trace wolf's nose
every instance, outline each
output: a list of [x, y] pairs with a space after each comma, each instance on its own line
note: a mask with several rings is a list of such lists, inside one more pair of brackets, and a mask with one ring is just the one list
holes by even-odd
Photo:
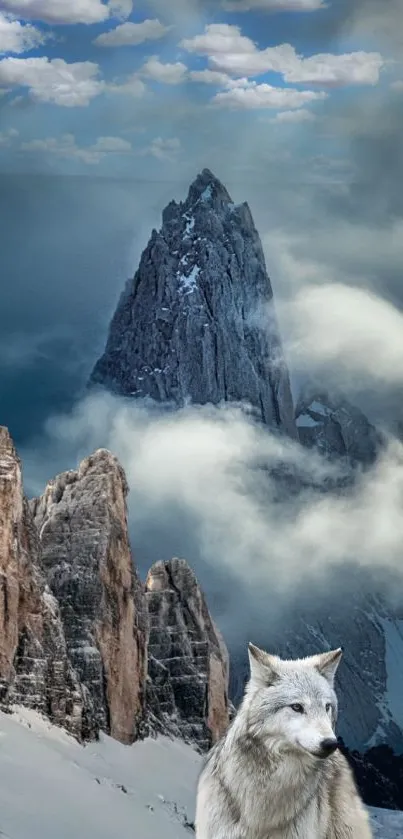
[[337, 739], [333, 738], [327, 738], [322, 740], [320, 746], [321, 751], [324, 756], [329, 756], [336, 751], [338, 747], [338, 743]]

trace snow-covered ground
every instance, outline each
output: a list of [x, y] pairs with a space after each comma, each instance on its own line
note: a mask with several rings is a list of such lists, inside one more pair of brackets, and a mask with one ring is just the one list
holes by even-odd
[[[201, 759], [193, 750], [181, 743], [161, 738], [126, 747], [104, 736], [99, 743], [82, 747], [61, 730], [52, 726], [35, 713], [20, 708], [13, 716], [0, 714], [0, 836], [10, 839], [108, 839], [115, 836], [132, 836], [136, 839], [188, 839], [195, 835], [188, 823], [193, 821], [196, 783]], [[403, 835], [403, 814], [373, 811], [376, 836], [382, 839], [400, 839]]]

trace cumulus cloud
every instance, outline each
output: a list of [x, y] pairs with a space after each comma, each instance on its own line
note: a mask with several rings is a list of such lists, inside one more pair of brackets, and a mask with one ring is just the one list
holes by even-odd
[[226, 91], [221, 91], [216, 94], [213, 100], [217, 105], [235, 109], [283, 109], [297, 109], [310, 102], [326, 99], [326, 92], [303, 91], [291, 88], [276, 88], [268, 84], [247, 83], [243, 85], [239, 84]]
[[162, 63], [157, 56], [151, 56], [143, 65], [138, 73], [152, 80], [163, 84], [174, 85], [180, 84], [186, 79], [187, 73], [187, 66], [181, 62], [169, 63]]
[[289, 337], [289, 351], [292, 359], [302, 366], [308, 365], [309, 369], [319, 371], [330, 367], [338, 369], [340, 378], [346, 380], [349, 376], [356, 382], [389, 385], [403, 385], [403, 313], [390, 303], [366, 289], [349, 286], [338, 283], [304, 285], [291, 301], [283, 305], [281, 311], [283, 323]]
[[76, 159], [91, 165], [100, 163], [106, 156], [120, 154], [126, 154], [132, 152], [132, 146], [127, 140], [117, 137], [99, 137], [94, 144], [85, 147], [81, 147], [77, 144], [75, 136], [71, 134], [65, 134], [58, 138], [50, 137], [43, 139], [35, 139], [21, 144], [21, 150], [26, 152], [43, 154], [47, 156], [51, 155], [59, 158]]
[[103, 91], [104, 85], [99, 78], [99, 68], [97, 64], [87, 61], [68, 64], [64, 59], [50, 59], [46, 57], [32, 58], [18, 58], [8, 57], [0, 60], [0, 86], [8, 88], [27, 88], [32, 99], [38, 102], [52, 103], [68, 107], [87, 106], [92, 99]]
[[173, 162], [176, 158], [181, 149], [181, 141], [177, 138], [165, 138], [157, 137], [152, 140], [149, 146], [142, 150], [142, 155], [149, 155], [159, 160], [164, 160]]
[[198, 71], [189, 71], [189, 79], [195, 82], [200, 82], [220, 86], [225, 86], [229, 84], [231, 80], [227, 74], [217, 71], [206, 68], [206, 69]]
[[110, 47], [138, 45], [147, 41], [152, 41], [161, 39], [170, 29], [157, 19], [147, 19], [139, 23], [128, 22], [121, 24], [114, 29], [100, 35], [93, 42], [99, 46]]
[[19, 134], [18, 129], [10, 128], [0, 132], [0, 149], [11, 146], [15, 141]]
[[19, 54], [26, 52], [42, 44], [46, 38], [45, 34], [30, 24], [24, 24], [9, 14], [5, 14], [0, 11], [0, 54], [10, 53]]
[[294, 47], [289, 44], [283, 44], [260, 51], [252, 40], [242, 34], [238, 26], [227, 24], [210, 24], [206, 26], [203, 34], [182, 40], [181, 46], [189, 52], [207, 57], [212, 69], [234, 75], [254, 76], [272, 72], [282, 75], [287, 83], [315, 84], [328, 87], [352, 85], [375, 85], [379, 80], [380, 72], [384, 65], [384, 60], [380, 53], [359, 51], [339, 55], [327, 54], [318, 54], [306, 58], [298, 55]]
[[304, 122], [309, 122], [315, 120], [315, 115], [310, 111], [306, 109], [302, 108], [298, 110], [284, 111], [280, 112], [274, 117], [274, 121], [280, 123], [292, 124]]
[[91, 24], [103, 22], [111, 16], [122, 17], [128, 16], [132, 9], [132, 0], [112, 0], [109, 4], [101, 0], [0, 0], [0, 10], [8, 11], [17, 17], [30, 20], [41, 20], [51, 24]]

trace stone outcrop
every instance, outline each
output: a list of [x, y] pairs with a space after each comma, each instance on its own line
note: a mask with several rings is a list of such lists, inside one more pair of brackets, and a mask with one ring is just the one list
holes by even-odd
[[207, 749], [224, 733], [229, 721], [228, 684], [229, 672], [228, 653], [219, 633], [211, 618], [202, 592], [195, 576], [185, 560], [173, 559], [167, 562], [157, 562], [149, 571], [146, 583], [146, 595], [150, 619], [148, 707], [150, 712], [165, 729], [196, 745], [202, 751]]
[[189, 401], [198, 404], [229, 402], [249, 404], [258, 418], [272, 428], [297, 438], [288, 371], [284, 359], [280, 335], [273, 305], [273, 295], [260, 239], [247, 204], [234, 205], [226, 189], [206, 168], [192, 184], [185, 203], [171, 202], [163, 212], [163, 223], [160, 231], [153, 231], [134, 278], [128, 282], [111, 323], [105, 352], [94, 368], [91, 381], [119, 394], [182, 405]]
[[3, 708], [16, 704], [22, 704], [48, 714], [56, 722], [79, 738], [94, 736], [90, 700], [83, 689], [69, 660], [58, 606], [47, 587], [41, 570], [38, 537], [27, 502], [23, 495], [21, 466], [7, 429], [0, 427], [0, 681], [0, 700]]
[[323, 391], [315, 392], [310, 390], [303, 393], [297, 404], [296, 411], [296, 420], [300, 442], [304, 445], [311, 448], [316, 448], [322, 453], [331, 458], [344, 458], [353, 466], [369, 466], [374, 462], [382, 444], [381, 435], [362, 412], [343, 397], [332, 397]]
[[137, 737], [144, 715], [146, 669], [147, 613], [143, 589], [134, 568], [128, 537], [126, 505], [127, 485], [124, 473], [116, 458], [105, 450], [99, 450], [82, 462], [78, 470], [63, 473], [50, 482], [41, 498], [32, 501], [31, 506], [40, 539], [43, 567], [52, 593], [59, 603], [69, 656], [80, 681], [91, 697], [97, 727], [124, 743], [130, 743]]

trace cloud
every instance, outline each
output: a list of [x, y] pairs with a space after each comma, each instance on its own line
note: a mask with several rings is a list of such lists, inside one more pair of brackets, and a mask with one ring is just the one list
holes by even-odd
[[284, 111], [280, 112], [274, 117], [273, 121], [280, 123], [292, 123], [292, 124], [304, 122], [309, 122], [315, 120], [315, 115], [310, 111], [306, 109], [302, 108], [298, 110]]
[[98, 65], [88, 61], [68, 64], [64, 59], [50, 59], [46, 57], [34, 58], [18, 58], [8, 57], [0, 60], [0, 86], [15, 88], [23, 87], [28, 89], [30, 97], [37, 102], [52, 103], [67, 107], [87, 106], [92, 99], [103, 91], [104, 83], [99, 80], [99, 69]]
[[142, 98], [146, 91], [146, 86], [136, 73], [127, 78], [123, 81], [113, 83], [112, 81], [105, 85], [105, 91], [114, 94], [131, 96], [135, 98]]
[[158, 137], [153, 139], [149, 146], [141, 152], [145, 155], [150, 155], [160, 160], [166, 160], [171, 162], [176, 159], [177, 156], [181, 149], [181, 144], [179, 138], [167, 138], [165, 139]]
[[152, 56], [144, 63], [139, 72], [140, 74], [152, 80], [163, 84], [174, 85], [180, 84], [186, 79], [187, 73], [187, 66], [181, 62], [169, 63], [162, 63], [157, 56]]
[[0, 131], [0, 149], [11, 146], [19, 134], [18, 130], [13, 128], [9, 128], [4, 131]]
[[133, 9], [133, 0], [109, 0], [109, 7], [111, 16], [119, 18], [124, 19], [129, 17]]
[[61, 158], [69, 159], [73, 158], [90, 165], [99, 164], [106, 156], [120, 154], [127, 154], [132, 152], [132, 146], [127, 140], [117, 137], [99, 137], [94, 144], [84, 147], [79, 147], [73, 134], [65, 134], [58, 138], [50, 137], [43, 139], [35, 139], [21, 144], [21, 150], [25, 152], [36, 153], [55, 156]]
[[169, 31], [169, 28], [163, 24], [157, 19], [147, 19], [139, 23], [125, 22], [114, 29], [98, 36], [93, 42], [99, 46], [108, 47], [112, 47], [134, 45], [138, 45], [146, 41], [159, 40]]
[[30, 24], [24, 24], [19, 21], [9, 14], [5, 14], [0, 11], [0, 54], [9, 53], [21, 54], [35, 48], [43, 43], [46, 39], [46, 35]]
[[226, 10], [236, 12], [245, 12], [255, 10], [273, 12], [282, 12], [291, 11], [310, 12], [325, 8], [328, 4], [323, 0], [232, 0], [223, 0], [222, 5]]
[[191, 53], [207, 56], [212, 69], [232, 75], [254, 76], [272, 72], [282, 75], [287, 83], [317, 84], [326, 87], [354, 85], [375, 85], [379, 80], [380, 72], [385, 63], [380, 53], [360, 51], [338, 55], [328, 54], [319, 54], [306, 58], [298, 55], [294, 47], [289, 44], [283, 44], [260, 51], [251, 39], [243, 35], [239, 27], [228, 24], [210, 24], [205, 27], [204, 33], [189, 39], [182, 39], [181, 47]]
[[276, 88], [267, 84], [261, 84], [249, 83], [244, 86], [238, 85], [229, 90], [218, 92], [215, 96], [213, 100], [217, 105], [234, 109], [245, 109], [249, 110], [256, 109], [297, 109], [310, 102], [326, 99], [326, 93], [310, 91], [303, 91], [291, 88]]
[[398, 91], [403, 91], [403, 80], [395, 80], [390, 85], [393, 90]]
[[281, 317], [288, 336], [289, 352], [293, 361], [301, 367], [307, 367], [312, 371], [323, 371], [330, 367], [338, 371], [341, 379], [351, 378], [355, 383], [377, 385], [403, 385], [403, 313], [390, 303], [366, 289], [335, 283], [317, 285], [304, 285], [294, 298], [282, 306]]
[[226, 86], [230, 82], [230, 78], [227, 74], [217, 71], [209, 69], [205, 69], [200, 71], [189, 71], [189, 79], [195, 82], [200, 82], [220, 86]]
[[122, 17], [128, 16], [132, 9], [132, 0], [113, 0], [109, 4], [98, 0], [0, 0], [0, 10], [7, 11], [20, 18], [31, 20], [40, 20], [52, 24], [91, 24], [103, 22], [111, 16]]
[[[357, 486], [341, 494], [330, 490], [329, 485], [341, 472], [322, 458], [252, 423], [242, 411], [235, 408], [190, 407], [168, 413], [134, 401], [128, 402], [106, 394], [90, 396], [77, 406], [71, 415], [54, 417], [47, 425], [47, 440], [24, 457], [27, 486], [36, 493], [42, 490], [44, 469], [57, 468], [61, 454], [71, 469], [76, 460], [99, 446], [106, 446], [118, 456], [126, 471], [130, 487], [129, 516], [138, 556], [138, 541], [157, 534], [164, 559], [182, 552], [184, 533], [191, 534], [187, 558], [197, 568], [200, 563], [212, 572], [236, 577], [245, 588], [261, 592], [265, 599], [275, 597], [277, 592], [297, 592], [302, 582], [325, 579], [332, 568], [351, 561], [366, 568], [400, 569], [403, 532], [401, 501], [403, 490], [403, 447], [392, 442], [377, 465], [366, 474], [357, 477]], [[278, 479], [272, 478], [276, 471], [288, 476], [287, 490], [282, 492]], [[308, 487], [294, 494], [290, 489], [298, 475]], [[329, 490], [321, 493], [326, 481]]]

